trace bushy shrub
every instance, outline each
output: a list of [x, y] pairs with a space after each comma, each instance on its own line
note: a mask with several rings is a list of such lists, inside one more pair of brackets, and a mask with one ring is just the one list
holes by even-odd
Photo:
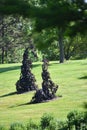
[[27, 130], [25, 126], [21, 123], [13, 123], [10, 127], [10, 129], [8, 130]]
[[50, 123], [54, 118], [52, 114], [48, 114], [47, 113], [43, 114], [43, 116], [41, 118], [41, 125], [40, 123], [42, 130], [43, 130], [48, 128], [50, 124]]
[[53, 130], [68, 130], [68, 126], [67, 122], [60, 121], [56, 121], [55, 129]]
[[57, 120], [56, 119], [52, 119], [54, 120], [51, 120], [48, 128], [50, 129], [48, 130], [56, 130], [57, 126], [56, 122], [57, 124]]
[[55, 119], [51, 120], [48, 128], [50, 128], [47, 130], [59, 130], [59, 125], [60, 121], [59, 120], [54, 118]]
[[87, 130], [87, 110], [84, 114], [84, 124], [83, 122], [84, 126], [82, 127], [86, 128], [82, 130]]
[[7, 130], [4, 126], [0, 126], [0, 130]]
[[83, 104], [85, 109], [87, 109], [87, 102], [83, 102], [85, 103]]
[[86, 127], [86, 119], [85, 118], [86, 114], [82, 112], [72, 111], [74, 112], [70, 112], [67, 116], [68, 122], [68, 126], [70, 130], [74, 129], [72, 128], [75, 127], [75, 130], [87, 130], [85, 129]]
[[64, 121], [59, 121], [59, 120], [54, 118], [54, 117], [51, 113], [47, 114], [48, 113], [43, 114], [42, 118], [41, 116], [40, 124], [38, 124], [30, 119], [26, 126], [25, 126], [21, 123], [13, 123], [10, 127], [9, 129], [4, 128], [6, 127], [0, 126], [0, 130], [87, 130], [87, 112], [83, 112], [73, 111], [69, 113], [68, 112], [67, 119], [64, 123]]
[[40, 130], [37, 128], [39, 128], [38, 124], [37, 124], [31, 120], [29, 120], [29, 122], [27, 124], [27, 130]]

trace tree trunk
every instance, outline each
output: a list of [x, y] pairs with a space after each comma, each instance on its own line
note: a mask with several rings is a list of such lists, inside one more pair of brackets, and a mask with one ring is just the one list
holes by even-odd
[[2, 52], [1, 59], [1, 63], [4, 64], [4, 47], [2, 47]]
[[58, 31], [59, 31], [59, 40], [58, 38], [59, 42], [59, 46], [60, 56], [60, 60], [59, 58], [60, 63], [64, 63], [64, 52], [63, 39], [63, 31], [61, 27]]
[[5, 54], [5, 62], [8, 63], [8, 49], [6, 47]]

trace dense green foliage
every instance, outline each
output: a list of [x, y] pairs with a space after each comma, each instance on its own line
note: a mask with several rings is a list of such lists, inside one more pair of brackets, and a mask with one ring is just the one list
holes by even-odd
[[[48, 30], [43, 30], [42, 33], [37, 33], [33, 34], [34, 42], [36, 46], [42, 53], [43, 54], [50, 60], [52, 61], [53, 60], [59, 60], [59, 46], [57, 40], [57, 30], [55, 29], [51, 30], [53, 29], [46, 29]], [[79, 34], [75, 35], [77, 36], [73, 36], [69, 37], [68, 35], [64, 36], [64, 41], [63, 39], [64, 45], [64, 52], [65, 58], [66, 60], [73, 59], [82, 59], [87, 57], [87, 47], [86, 49], [87, 43], [87, 38], [86, 34], [83, 35]]]
[[[63, 0], [57, 0], [59, 1], [54, 0], [48, 1], [50, 0], [36, 0], [38, 1], [33, 0], [27, 1], [29, 0], [17, 0], [13, 1], [9, 0], [3, 0], [5, 1], [1, 1], [0, 9], [0, 13], [1, 15], [6, 14], [14, 14], [21, 15], [25, 17], [32, 18], [34, 18], [35, 22], [35, 29], [38, 31], [42, 31], [48, 28], [52, 30], [55, 29], [57, 30], [56, 36], [57, 38], [57, 42], [59, 50], [59, 57], [60, 63], [63, 62], [64, 62], [64, 58], [69, 59], [71, 51], [70, 53], [69, 53], [64, 52], [65, 49], [64, 44], [64, 36], [66, 36], [66, 35], [70, 37], [72, 36], [76, 36], [78, 32], [79, 33], [84, 34], [87, 32], [86, 28], [87, 28], [86, 20], [87, 22], [87, 3], [83, 0]], [[47, 42], [47, 40], [44, 39], [44, 41], [46, 41], [46, 43], [51, 45], [51, 43]], [[51, 39], [49, 38], [48, 38], [49, 40]], [[68, 54], [68, 57], [67, 55]]]
[[56, 118], [53, 118], [55, 117], [51, 115], [53, 114], [47, 113], [43, 114], [43, 116], [41, 118], [40, 123], [37, 124], [31, 120], [27, 123], [27, 125], [22, 124], [24, 123], [19, 123], [17, 122], [10, 125], [10, 128], [7, 129], [6, 127], [0, 126], [0, 130], [87, 130], [87, 112], [83, 112], [74, 111], [70, 112], [69, 112], [67, 116], [67, 120], [64, 122], [65, 121], [60, 121]]
[[[60, 63], [63, 63], [64, 61], [65, 56], [64, 55], [64, 46], [63, 42], [66, 31], [69, 36], [74, 34], [74, 37], [78, 32], [81, 33], [82, 33], [86, 31], [86, 29], [85, 29], [87, 26], [86, 21], [87, 17], [87, 13], [86, 9], [87, 5], [83, 0], [81, 1], [65, 1], [61, 0], [57, 1], [56, 0], [46, 1], [42, 2], [41, 0], [38, 2], [38, 5], [35, 4], [35, 7], [33, 11], [32, 16], [36, 17], [36, 30], [41, 31], [43, 31], [43, 29], [47, 29], [48, 28], [52, 29], [56, 28], [57, 30], [57, 37], [59, 48], [60, 55], [59, 57]], [[69, 31], [70, 29], [71, 31], [71, 32]], [[82, 26], [83, 25], [85, 26]]]
[[31, 23], [29, 19], [23, 19], [23, 17], [19, 17], [11, 15], [9, 16], [3, 15], [5, 16], [1, 16], [0, 19], [0, 24], [1, 22], [0, 27], [0, 63], [6, 63], [21, 62], [22, 60], [22, 55], [25, 48], [26, 47], [28, 47], [30, 42], [31, 36], [30, 37], [31, 33], [30, 26]]
[[30, 7], [28, 4], [29, 3], [25, 0], [3, 0], [5, 1], [1, 0], [0, 3], [0, 13], [1, 15], [6, 14], [6, 15], [13, 14], [26, 15], [28, 14], [29, 15], [28, 13], [30, 12], [28, 11]]

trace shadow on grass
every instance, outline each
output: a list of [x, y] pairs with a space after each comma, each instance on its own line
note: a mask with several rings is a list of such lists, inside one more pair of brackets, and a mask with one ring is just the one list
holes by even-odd
[[26, 102], [28, 103], [24, 103], [17, 105], [10, 106], [9, 108], [13, 108], [18, 107], [30, 105], [39, 105], [43, 103], [47, 103], [46, 102], [38, 103], [34, 103]]
[[28, 102], [26, 103], [25, 103], [17, 105], [17, 107], [22, 106], [29, 105], [29, 102]]
[[49, 62], [49, 66], [61, 64], [58, 62]]
[[0, 73], [1, 73], [14, 70], [20, 69], [20, 66], [14, 66], [10, 67], [6, 67], [0, 68]]
[[0, 96], [0, 98], [6, 97], [9, 96], [16, 95], [18, 93], [16, 92], [10, 92], [12, 93], [5, 94]]
[[13, 105], [8, 108], [13, 108], [22, 106], [29, 105], [29, 103], [23, 103], [25, 104]]
[[83, 76], [78, 79], [87, 79], [87, 75], [85, 76]]
[[[13, 66], [9, 67], [4, 67], [0, 68], [0, 73], [8, 72], [9, 71], [21, 69], [21, 66]], [[31, 66], [33, 67], [32, 68], [40, 66], [40, 64], [35, 64]]]
[[33, 63], [32, 61], [32, 66], [35, 67], [40, 66], [38, 65], [42, 65], [42, 62], [35, 62]]
[[17, 105], [13, 106], [15, 105], [9, 107], [9, 108], [13, 108], [22, 106], [31, 105], [35, 105], [46, 104], [46, 103], [54, 101], [62, 97], [60, 96], [61, 97], [57, 97], [53, 99], [44, 101], [42, 102], [35, 103], [31, 103], [31, 101], [26, 103], [24, 103]]

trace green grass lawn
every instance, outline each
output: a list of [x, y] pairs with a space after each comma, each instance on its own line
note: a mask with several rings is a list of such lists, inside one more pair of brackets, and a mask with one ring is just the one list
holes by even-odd
[[[35, 121], [39, 121], [43, 114], [44, 113], [51, 113], [60, 120], [65, 120], [68, 113], [69, 112], [75, 110], [81, 111], [85, 110], [83, 106], [84, 102], [87, 102], [87, 60], [80, 60], [76, 61], [70, 61], [66, 62], [63, 64], [58, 64], [58, 62], [50, 62], [49, 69], [50, 75], [52, 79], [55, 83], [59, 85], [59, 88], [56, 94], [58, 95], [62, 95], [62, 97], [52, 101], [44, 103], [28, 105], [27, 104], [31, 99], [34, 93], [35, 92], [30, 92], [23, 94], [16, 94], [16, 89], [15, 84], [18, 79], [19, 79], [20, 75], [20, 65], [22, 64], [6, 64], [0, 65], [0, 124], [8, 126], [9, 125], [14, 122], [26, 122], [31, 118]], [[37, 62], [39, 63], [34, 63], [34, 68], [33, 66], [32, 72], [35, 74], [38, 86], [41, 87], [42, 80], [41, 77], [41, 73], [42, 69], [41, 67], [41, 63]]]

